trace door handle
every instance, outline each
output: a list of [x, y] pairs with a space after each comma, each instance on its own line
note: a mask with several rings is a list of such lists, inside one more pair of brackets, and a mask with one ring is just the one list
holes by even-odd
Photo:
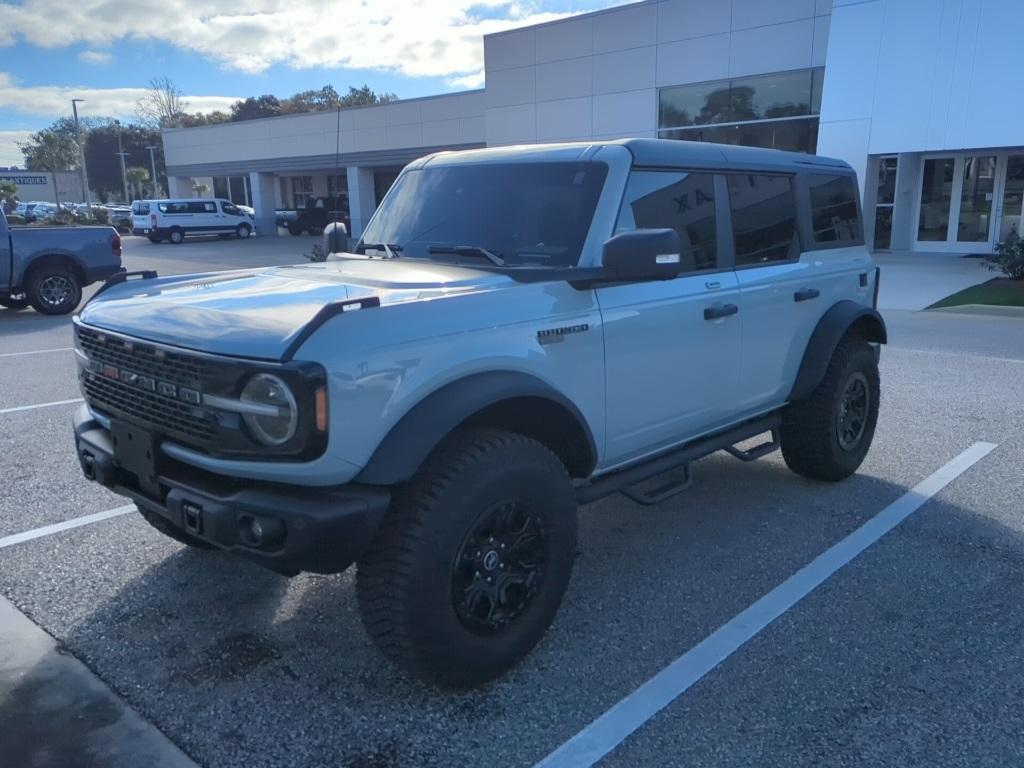
[[721, 288], [721, 281], [706, 281], [705, 284], [706, 289], [712, 290], [716, 290]]
[[810, 300], [816, 298], [820, 295], [820, 290], [813, 288], [804, 288], [796, 291], [794, 294], [794, 302], [800, 302]]
[[722, 305], [715, 305], [704, 309], [704, 318], [707, 320], [712, 320], [734, 315], [738, 313], [738, 307], [734, 304], [726, 304]]

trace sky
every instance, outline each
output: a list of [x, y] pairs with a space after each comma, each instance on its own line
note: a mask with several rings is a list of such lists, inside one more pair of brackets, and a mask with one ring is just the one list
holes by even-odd
[[184, 92], [190, 112], [225, 109], [237, 98], [268, 93], [281, 97], [330, 84], [340, 93], [365, 84], [403, 99], [483, 86], [483, 35], [623, 3], [619, 0], [542, 0], [505, 2], [498, 0], [250, 0], [241, 3], [201, 0], [0, 0], [0, 166], [24, 165], [16, 143], [71, 112], [71, 98], [83, 98], [78, 114], [132, 119], [135, 102], [153, 78], [167, 76]]

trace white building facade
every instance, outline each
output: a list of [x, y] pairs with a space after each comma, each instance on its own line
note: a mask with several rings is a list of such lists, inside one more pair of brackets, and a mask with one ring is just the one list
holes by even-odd
[[639, 136], [745, 144], [832, 155], [850, 162], [860, 174], [868, 239], [879, 249], [986, 253], [1010, 231], [1019, 231], [1024, 183], [1024, 101], [1016, 97], [1019, 72], [1011, 39], [1024, 9], [1017, 0], [650, 0], [485, 37], [485, 89], [334, 112], [290, 116], [164, 132], [164, 143], [173, 197], [190, 195], [194, 180], [245, 194], [268, 224], [276, 207], [299, 207], [312, 196], [347, 196], [354, 234], [358, 234], [402, 165], [423, 154], [442, 149]]

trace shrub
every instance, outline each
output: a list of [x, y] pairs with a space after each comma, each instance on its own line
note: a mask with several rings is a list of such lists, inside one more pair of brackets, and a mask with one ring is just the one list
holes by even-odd
[[9, 225], [25, 225], [25, 218], [20, 215], [11, 213], [7, 215], [7, 220]]
[[93, 207], [91, 210], [93, 216], [97, 224], [108, 225], [109, 223], [109, 212], [106, 208], [98, 207]]
[[985, 263], [988, 268], [994, 271], [1000, 272], [1010, 279], [1024, 280], [1024, 241], [1015, 232], [1011, 232], [1006, 239], [996, 245], [994, 255], [986, 257]]

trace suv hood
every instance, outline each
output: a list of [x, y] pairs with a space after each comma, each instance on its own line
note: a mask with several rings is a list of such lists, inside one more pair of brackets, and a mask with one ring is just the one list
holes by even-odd
[[252, 358], [280, 360], [292, 342], [326, 305], [353, 299], [377, 296], [382, 306], [404, 302], [428, 300], [494, 289], [513, 283], [505, 276], [459, 266], [417, 261], [367, 259], [355, 256], [320, 263], [132, 281], [111, 287], [86, 305], [79, 316], [85, 324], [142, 339], [213, 353]]

